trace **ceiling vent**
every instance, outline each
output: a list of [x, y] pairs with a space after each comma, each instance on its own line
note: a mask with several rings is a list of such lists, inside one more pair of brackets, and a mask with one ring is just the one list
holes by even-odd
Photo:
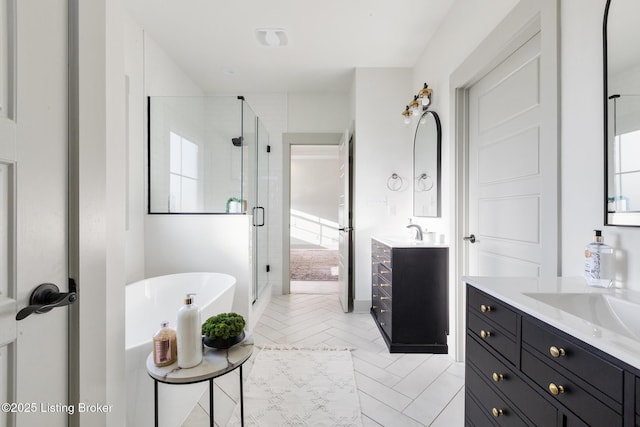
[[260, 28], [255, 31], [257, 39], [261, 45], [268, 47], [283, 47], [288, 45], [288, 37], [285, 30], [280, 28]]

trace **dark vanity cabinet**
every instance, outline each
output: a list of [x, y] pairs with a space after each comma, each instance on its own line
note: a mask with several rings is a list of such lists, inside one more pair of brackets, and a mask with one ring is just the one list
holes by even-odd
[[394, 247], [372, 239], [372, 302], [371, 313], [391, 353], [447, 353], [448, 317], [448, 246], [426, 246]]
[[465, 425], [470, 426], [587, 426], [628, 427], [640, 425], [640, 401], [638, 373], [636, 369], [585, 343], [473, 287], [467, 285], [467, 307]]

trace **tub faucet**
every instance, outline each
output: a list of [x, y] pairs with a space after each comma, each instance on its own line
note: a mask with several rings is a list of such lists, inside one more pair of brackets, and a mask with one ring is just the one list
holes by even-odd
[[415, 228], [416, 230], [416, 240], [422, 241], [423, 239], [423, 234], [422, 230], [420, 226], [416, 224], [410, 224], [405, 227], [407, 228]]

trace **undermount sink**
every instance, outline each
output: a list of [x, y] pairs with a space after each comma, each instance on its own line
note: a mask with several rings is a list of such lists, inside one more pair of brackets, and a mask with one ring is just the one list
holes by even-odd
[[588, 322], [614, 332], [636, 339], [640, 339], [640, 303], [624, 300], [611, 295], [599, 293], [525, 293], [524, 295], [583, 319]]

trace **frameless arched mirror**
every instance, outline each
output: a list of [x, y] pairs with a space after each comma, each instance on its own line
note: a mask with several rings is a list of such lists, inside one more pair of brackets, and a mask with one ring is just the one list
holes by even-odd
[[604, 72], [605, 118], [604, 122], [605, 136], [605, 175], [606, 179], [605, 204], [605, 225], [616, 225], [640, 226], [640, 42], [640, 26], [636, 23], [640, 13], [640, 0], [607, 0], [604, 16]]
[[414, 176], [413, 187], [414, 191], [413, 206], [413, 215], [417, 217], [439, 217], [441, 213], [441, 189], [441, 125], [437, 113], [427, 110], [421, 117], [416, 128], [414, 140]]

